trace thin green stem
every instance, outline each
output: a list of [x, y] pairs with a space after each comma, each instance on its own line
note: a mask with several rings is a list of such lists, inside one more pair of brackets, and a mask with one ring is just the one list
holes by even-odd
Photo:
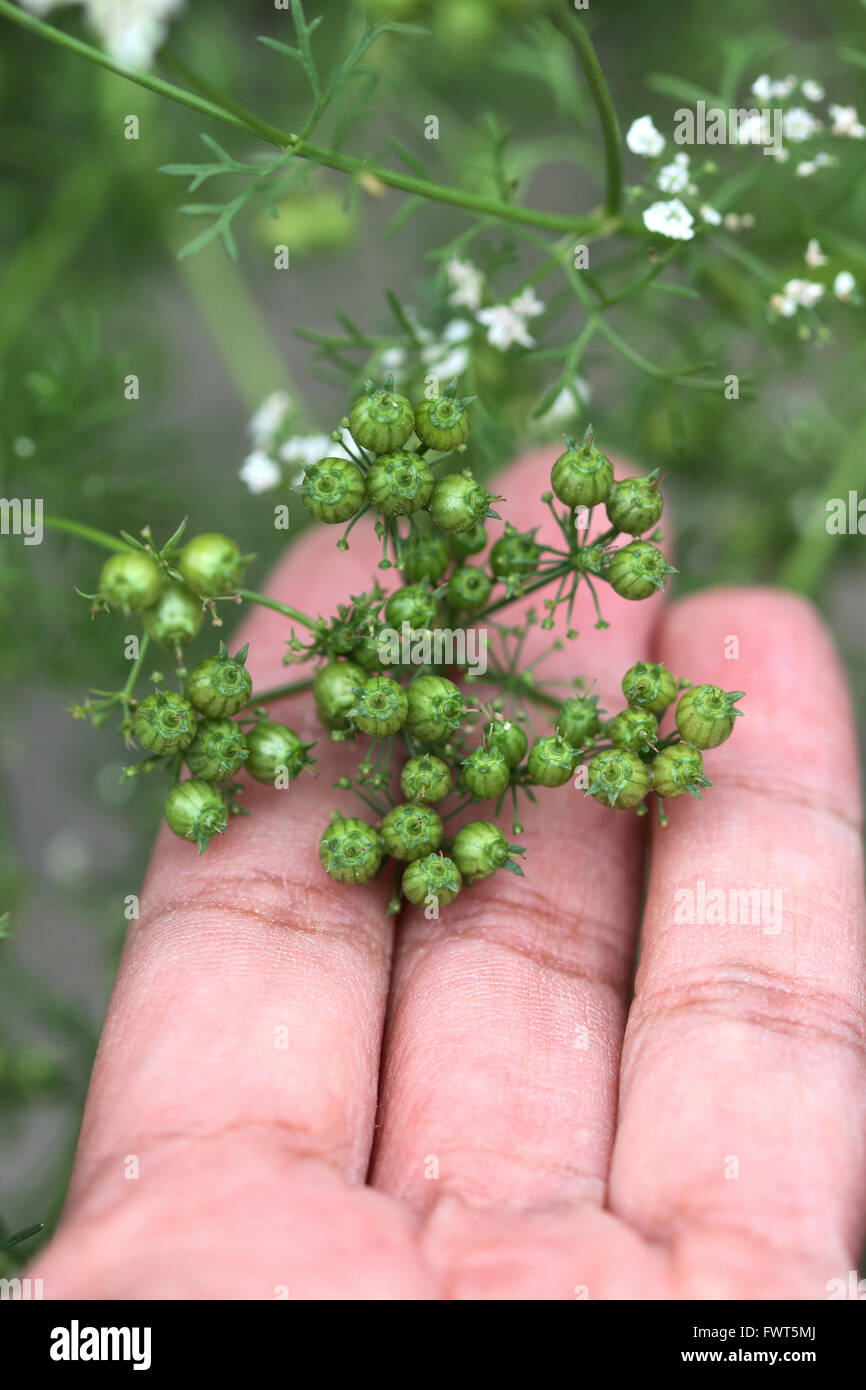
[[131, 697], [149, 647], [150, 639], [149, 634], [144, 634], [140, 640], [138, 656], [133, 664], [128, 678], [121, 693], [121, 703], [127, 703]]
[[606, 194], [605, 209], [609, 216], [617, 216], [621, 209], [622, 183], [621, 134], [614, 104], [589, 34], [582, 22], [574, 15], [563, 10], [556, 10], [553, 18], [574, 44], [576, 52], [598, 112], [604, 138], [606, 170]]
[[476, 192], [442, 185], [313, 144], [258, 117], [242, 108], [233, 108], [198, 95], [154, 75], [123, 66], [101, 51], [42, 21], [6, 0], [0, 0], [0, 14], [20, 26], [138, 85], [233, 128], [255, 136], [280, 149], [316, 164], [356, 177], [371, 176], [387, 186], [421, 197], [445, 203], [507, 222], [532, 226], [551, 231], [576, 233], [598, 229], [611, 220], [608, 214], [597, 212], [578, 217], [522, 207]]
[[269, 597], [246, 589], [239, 589], [238, 593], [241, 599], [273, 610], [300, 623], [312, 631], [318, 630], [319, 622], [299, 610]]
[[312, 689], [314, 681], [312, 677], [267, 689], [263, 692], [257, 693], [242, 709], [249, 709], [266, 703], [270, 703]]
[[43, 525], [57, 531], [69, 533], [98, 546], [116, 552], [125, 552], [132, 549], [124, 541], [107, 533], [79, 522], [62, 517], [46, 516], [43, 520]]

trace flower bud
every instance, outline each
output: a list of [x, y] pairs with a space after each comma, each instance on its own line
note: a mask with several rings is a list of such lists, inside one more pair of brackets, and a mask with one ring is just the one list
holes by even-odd
[[677, 729], [684, 740], [700, 749], [710, 749], [718, 746], [728, 738], [733, 730], [736, 717], [742, 716], [743, 712], [735, 708], [735, 703], [744, 697], [745, 692], [726, 692], [717, 686], [706, 684], [689, 688], [683, 693], [675, 713]]
[[244, 558], [235, 542], [226, 536], [215, 533], [203, 533], [192, 538], [181, 550], [179, 568], [185, 582], [193, 592], [204, 598], [213, 598], [234, 594], [242, 582]]
[[400, 783], [402, 793], [408, 801], [434, 804], [442, 800], [451, 791], [452, 779], [450, 771], [445, 762], [430, 753], [408, 759], [402, 770]]
[[233, 777], [248, 756], [242, 728], [230, 719], [201, 719], [194, 738], [186, 753], [186, 762], [194, 778], [210, 782], [227, 780]]
[[148, 555], [140, 551], [129, 550], [114, 554], [105, 563], [100, 574], [99, 595], [111, 608], [119, 608], [126, 612], [139, 612], [152, 606], [159, 598], [163, 584], [162, 574], [156, 562]]
[[198, 711], [213, 718], [233, 716], [250, 701], [252, 690], [251, 679], [245, 668], [248, 650], [246, 646], [233, 658], [229, 657], [225, 644], [221, 642], [218, 649], [218, 657], [204, 660], [193, 669], [188, 680], [187, 694]]
[[402, 516], [411, 514], [426, 506], [434, 487], [434, 479], [429, 464], [418, 454], [405, 451], [397, 451], [382, 455], [372, 464], [366, 476], [366, 495], [371, 504], [379, 511], [390, 516]]
[[356, 693], [355, 704], [349, 714], [361, 732], [374, 737], [387, 737], [399, 731], [405, 722], [408, 706], [407, 694], [396, 681], [386, 676], [377, 676], [366, 681]]
[[408, 439], [414, 430], [414, 413], [409, 399], [393, 390], [393, 377], [389, 375], [382, 387], [378, 387], [371, 381], [365, 381], [366, 393], [354, 402], [348, 418], [349, 428], [354, 439], [361, 447], [377, 454], [384, 454], [400, 448]]
[[674, 701], [677, 695], [677, 681], [670, 671], [662, 664], [651, 664], [638, 661], [625, 674], [622, 681], [622, 691], [629, 705], [647, 709], [658, 715], [664, 712]]
[[688, 792], [697, 799], [701, 800], [701, 788], [712, 786], [710, 779], [703, 775], [703, 759], [700, 751], [688, 744], [681, 743], [669, 746], [660, 752], [650, 766], [653, 789], [660, 797], [676, 797]]
[[147, 609], [143, 615], [144, 628], [148, 635], [169, 648], [182, 647], [192, 641], [201, 628], [204, 616], [201, 600], [185, 587], [175, 583], [166, 583], [154, 605]]
[[499, 796], [508, 787], [510, 780], [510, 769], [503, 753], [496, 749], [481, 747], [475, 749], [462, 764], [462, 772], [464, 785], [471, 796], [478, 798]]
[[507, 868], [522, 876], [520, 868], [511, 858], [512, 853], [524, 853], [522, 847], [508, 843], [498, 826], [491, 822], [473, 821], [461, 827], [454, 839], [451, 855], [464, 880], [471, 883], [490, 877], [500, 868]]
[[157, 756], [187, 749], [193, 743], [198, 722], [198, 716], [190, 701], [176, 692], [158, 689], [146, 697], [137, 707], [133, 720], [133, 734], [142, 747]]
[[577, 750], [562, 736], [554, 735], [539, 739], [530, 749], [528, 761], [528, 768], [531, 779], [540, 785], [551, 788], [565, 785], [572, 777], [577, 761]]
[[641, 600], [664, 588], [667, 576], [677, 571], [668, 564], [662, 552], [647, 541], [635, 540], [618, 549], [611, 558], [607, 576], [616, 593], [629, 600]]
[[650, 789], [650, 774], [647, 766], [636, 753], [624, 749], [614, 748], [600, 753], [589, 763], [587, 792], [601, 804], [620, 809], [629, 809], [642, 802]]
[[342, 458], [325, 458], [307, 470], [300, 488], [304, 505], [313, 517], [322, 522], [330, 524], [344, 523], [356, 515], [366, 501], [365, 480], [360, 468], [350, 460]]
[[227, 827], [228, 817], [226, 802], [222, 792], [210, 782], [193, 779], [178, 783], [170, 792], [165, 805], [165, 819], [170, 829], [178, 836], [190, 841], [197, 841], [200, 854], [204, 851], [211, 837], [224, 832]]
[[431, 854], [409, 864], [403, 873], [402, 890], [407, 900], [417, 905], [425, 905], [431, 895], [435, 898], [438, 906], [445, 906], [456, 898], [462, 885], [461, 875], [453, 860], [440, 854]]
[[246, 771], [258, 782], [274, 786], [283, 768], [290, 782], [298, 777], [304, 768], [313, 765], [315, 760], [309, 757], [309, 750], [316, 745], [312, 742], [305, 744], [293, 729], [277, 721], [265, 720], [251, 728], [247, 734], [248, 757], [246, 763]]
[[492, 587], [492, 580], [482, 568], [466, 564], [455, 570], [450, 579], [447, 588], [447, 599], [457, 611], [471, 614], [477, 612], [483, 608], [489, 599]]
[[621, 532], [638, 537], [656, 526], [662, 514], [663, 500], [658, 488], [659, 473], [657, 469], [650, 476], [627, 478], [615, 483], [605, 503], [607, 515], [611, 525]]
[[457, 380], [455, 377], [441, 395], [433, 399], [424, 399], [415, 408], [414, 429], [424, 447], [440, 451], [449, 451], [464, 443], [470, 432], [471, 427], [467, 407], [474, 398], [457, 399]]
[[438, 743], [445, 742], [460, 728], [467, 710], [461, 691], [454, 683], [444, 677], [428, 675], [413, 680], [407, 688], [408, 708], [406, 726], [411, 735], [428, 742]]
[[416, 803], [405, 803], [394, 806], [382, 820], [380, 831], [386, 853], [397, 860], [410, 861], [425, 857], [437, 849], [442, 841], [443, 827], [439, 816], [428, 806]]
[[341, 883], [364, 883], [373, 878], [380, 866], [383, 855], [382, 841], [379, 833], [371, 824], [359, 819], [351, 817], [333, 819], [319, 842], [319, 855], [321, 864], [329, 876]]

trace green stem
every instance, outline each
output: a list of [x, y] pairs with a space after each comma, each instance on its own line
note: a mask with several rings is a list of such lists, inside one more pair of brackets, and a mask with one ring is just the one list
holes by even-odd
[[283, 604], [276, 600], [247, 589], [239, 589], [238, 594], [244, 600], [271, 609], [302, 624], [311, 631], [317, 631], [319, 626], [318, 622], [300, 611], [288, 605]]
[[313, 678], [309, 678], [267, 689], [263, 693], [256, 694], [242, 709], [248, 709], [263, 704], [276, 701], [311, 689], [313, 685]]
[[473, 622], [477, 624], [501, 609], [524, 598], [529, 594], [538, 590], [553, 581], [567, 574], [572, 567], [571, 560], [561, 565], [553, 566], [542, 576], [523, 588], [519, 595], [504, 597], [491, 605], [473, 618]]
[[616, 217], [621, 210], [622, 186], [621, 135], [614, 104], [591, 39], [583, 23], [572, 14], [557, 10], [553, 19], [572, 41], [599, 115], [604, 140], [606, 167], [606, 196], [605, 209], [609, 216]]
[[107, 533], [79, 522], [62, 517], [45, 516], [42, 524], [54, 530], [68, 533], [106, 549], [116, 552], [126, 552], [132, 550], [125, 542]]
[[132, 667], [129, 676], [121, 694], [121, 704], [129, 701], [143, 664], [150, 642], [149, 634], [143, 634], [139, 644], [139, 654]]
[[384, 184], [414, 195], [448, 204], [504, 221], [538, 227], [550, 231], [577, 233], [597, 229], [610, 221], [609, 215], [599, 212], [576, 217], [517, 206], [483, 194], [442, 185], [315, 145], [279, 128], [241, 108], [233, 109], [186, 90], [155, 75], [128, 68], [116, 62], [105, 53], [42, 21], [6, 0], [0, 0], [0, 14], [22, 27], [140, 86], [236, 129], [255, 136], [272, 145], [305, 160], [354, 176], [372, 176]]
[[[834, 551], [840, 545], [841, 537], [827, 531], [825, 523], [801, 536], [790, 551], [777, 576], [777, 583], [808, 596], [814, 596], [819, 590]], [[843, 450], [836, 468], [825, 484], [826, 497], [847, 499], [850, 491], [856, 491], [863, 478], [863, 460], [866, 449], [866, 416], [864, 416]]]

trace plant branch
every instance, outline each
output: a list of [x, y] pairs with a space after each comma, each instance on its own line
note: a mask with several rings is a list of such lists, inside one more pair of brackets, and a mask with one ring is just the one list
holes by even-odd
[[606, 167], [606, 197], [605, 208], [609, 216], [617, 217], [621, 209], [622, 183], [621, 134], [614, 104], [590, 36], [583, 23], [572, 14], [557, 10], [553, 19], [572, 42], [598, 112], [604, 140]]

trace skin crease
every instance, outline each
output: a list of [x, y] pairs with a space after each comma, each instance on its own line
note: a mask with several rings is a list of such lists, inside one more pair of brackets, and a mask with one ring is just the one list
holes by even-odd
[[[93, 1074], [66, 1211], [54, 1240], [32, 1265], [48, 1298], [566, 1299], [827, 1298], [826, 1283], [855, 1269], [864, 1231], [866, 938], [855, 743], [845, 681], [823, 624], [803, 601], [772, 590], [713, 590], [682, 601], [626, 602], [600, 586], [609, 632], [595, 632], [590, 605], [579, 606], [580, 640], [544, 666], [545, 676], [592, 674], [609, 716], [624, 705], [618, 680], [636, 658], [662, 660], [678, 675], [748, 691], [733, 739], [704, 758], [717, 789], [668, 803], [669, 829], [600, 807], [570, 786], [546, 792], [524, 814], [525, 880], [502, 873], [464, 893], [433, 922], [412, 908], [398, 922], [383, 915], [391, 879], [359, 889], [331, 883], [319, 869], [316, 844], [332, 808], [366, 817], [352, 796], [332, 789], [347, 753], [329, 742], [304, 695], [272, 710], [306, 740], [318, 737], [316, 775], [282, 792], [250, 784], [245, 796], [253, 817], [236, 822], [202, 859], [163, 828], [128, 938]], [[320, 561], [327, 534], [305, 535], [271, 580], [270, 593], [319, 613], [370, 582], [378, 555], [367, 535], [333, 564]], [[677, 893], [712, 888], [781, 888], [781, 927], [678, 924]], [[498, 482], [504, 512], [550, 540], [549, 514], [539, 501], [555, 452], [523, 457]], [[285, 680], [281, 659], [288, 624], [259, 609], [239, 633], [256, 689]], [[635, 999], [629, 1008], [645, 839], [652, 855]], [[724, 659], [729, 636], [739, 638], [739, 660]], [[538, 651], [551, 637], [534, 629], [532, 645]]]

